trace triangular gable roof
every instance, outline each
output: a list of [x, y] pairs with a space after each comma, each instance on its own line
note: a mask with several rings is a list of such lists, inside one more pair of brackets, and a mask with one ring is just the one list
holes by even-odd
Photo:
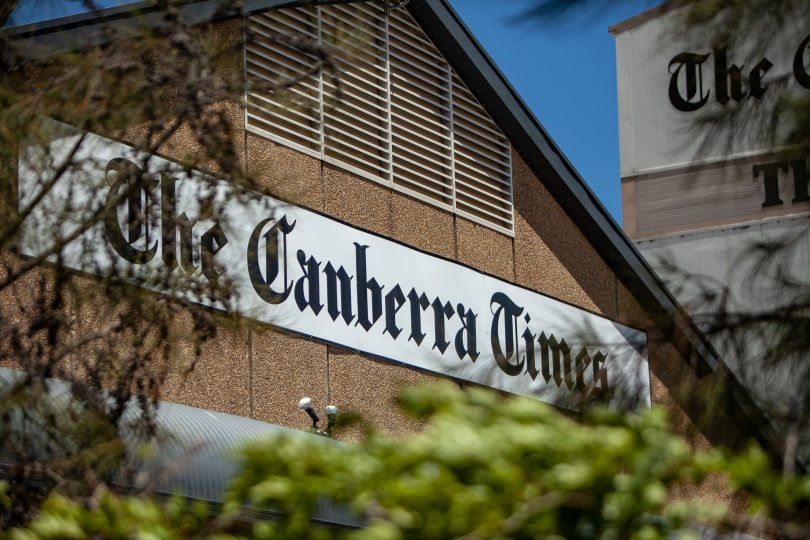
[[[727, 370], [707, 338], [682, 308], [545, 130], [541, 124], [446, 0], [412, 0], [406, 4], [409, 11], [482, 104], [535, 174], [591, 242], [593, 246], [637, 300], [650, 314], [664, 335], [672, 336], [673, 341], [689, 343], [694, 361], [693, 367], [699, 377], [719, 373], [729, 385], [733, 402], [730, 412], [735, 421], [750, 435], [772, 450], [778, 459], [782, 454], [784, 441], [738, 380]], [[96, 12], [55, 19], [6, 29], [3, 33], [21, 43], [20, 53], [31, 60], [87, 46], [102, 45], [112, 36], [120, 37], [135, 36], [143, 26], [159, 28], [163, 16], [152, 2], [136, 2]], [[193, 24], [236, 17], [238, 12], [222, 10], [218, 0], [193, 0], [180, 8], [180, 15]], [[313, 4], [343, 3], [351, 0], [315, 2], [282, 0], [243, 0], [244, 12], [251, 13], [277, 8]]]

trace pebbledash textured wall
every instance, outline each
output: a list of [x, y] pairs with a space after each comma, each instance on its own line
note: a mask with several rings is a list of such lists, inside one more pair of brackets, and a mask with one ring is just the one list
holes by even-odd
[[[513, 151], [514, 237], [510, 237], [341, 170], [260, 137], [245, 133], [243, 104], [236, 100], [218, 105], [226, 109], [242, 152], [242, 168], [269, 194], [414, 247], [456, 261], [648, 332], [652, 401], [669, 409], [678, 431], [699, 448], [721, 443], [739, 444], [745, 440], [731, 421], [722, 418], [703, 423], [700, 396], [720, 383], [713, 374], [698, 380], [682, 350], [659, 332], [651, 319], [541, 182], [519, 155]], [[192, 373], [185, 372], [193, 356], [193, 344], [183, 337], [191, 334], [191, 317], [179, 316], [173, 331], [172, 353], [175, 366], [168, 375], [162, 396], [165, 400], [295, 427], [307, 427], [308, 419], [295, 407], [299, 397], [311, 396], [320, 410], [326, 403], [360, 413], [383, 431], [402, 436], [419, 428], [419, 424], [401, 415], [393, 401], [400, 385], [436, 381], [442, 377], [369, 357], [247, 320], [235, 321], [220, 315], [211, 315], [218, 323], [219, 338], [207, 344]], [[104, 307], [104, 293], [91, 277], [76, 276], [82, 295], [98, 301], [82, 302], [83, 310], [71, 309], [71, 326], [77, 334], [100, 327], [111, 315]], [[161, 154], [181, 161], [198, 151], [181, 131], [161, 149]], [[214, 25], [213, 32], [236, 45], [242, 42], [241, 20]], [[124, 137], [135, 143], [142, 132], [134, 125]], [[241, 78], [241, 59], [232, 63], [233, 77]], [[719, 487], [707, 484], [707, 494]]]

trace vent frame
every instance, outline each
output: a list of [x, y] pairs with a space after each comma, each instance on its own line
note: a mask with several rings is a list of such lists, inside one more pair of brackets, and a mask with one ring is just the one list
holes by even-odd
[[[407, 10], [386, 11], [379, 3], [360, 3], [272, 9], [246, 17], [243, 38], [245, 88], [244, 95], [244, 118], [246, 132], [271, 140], [353, 174], [385, 186], [509, 236], [514, 236], [514, 196], [511, 143]], [[261, 69], [259, 61], [270, 62], [274, 56], [281, 59], [270, 68], [303, 66], [306, 53], [288, 50], [290, 19], [296, 20], [321, 47], [336, 43], [334, 62], [340, 68], [341, 100], [330, 106], [335, 94], [333, 81], [320, 70], [290, 88], [274, 92], [255, 91], [256, 82], [277, 88], [287, 81], [273, 74], [284, 69]], [[370, 23], [369, 28], [355, 24], [345, 33], [365, 35], [375, 46], [353, 51], [343, 53], [340, 26], [350, 20]], [[248, 39], [254, 25], [261, 30], [260, 39]], [[282, 38], [273, 43], [266, 35], [275, 30]], [[300, 77], [300, 73], [288, 73], [288, 80]]]

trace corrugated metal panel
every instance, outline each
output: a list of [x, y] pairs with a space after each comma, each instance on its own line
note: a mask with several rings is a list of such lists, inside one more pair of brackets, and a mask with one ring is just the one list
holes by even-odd
[[[326, 452], [329, 446], [342, 443], [297, 430], [242, 417], [162, 401], [157, 411], [157, 425], [164, 437], [151, 445], [152, 457], [147, 461], [133, 464], [137, 469], [152, 473], [167, 471], [171, 473], [155, 475], [155, 488], [158, 493], [177, 494], [192, 498], [218, 503], [223, 501], [223, 495], [238, 471], [235, 451], [242, 445], [250, 441], [263, 440], [269, 445], [283, 437], [313, 437], [313, 444], [322, 443]], [[362, 521], [347, 508], [321, 500], [311, 519], [319, 522], [351, 527], [361, 527]], [[68, 383], [51, 378], [48, 382], [50, 398], [68, 407], [70, 399], [70, 388]], [[24, 373], [0, 367], [0, 389], [21, 379]], [[29, 428], [26, 433], [28, 440], [37, 438], [36, 430]], [[12, 457], [0, 449], [0, 460], [7, 461]], [[124, 439], [136, 444], [132, 434], [123, 434]], [[134, 405], [125, 414], [134, 415], [138, 412]], [[266, 509], [272, 514], [274, 509]]]
[[[670, 235], [637, 241], [638, 248], [699, 326], [707, 331], [717, 319], [717, 300], [728, 294], [727, 308], [728, 312], [753, 314], [771, 312], [795, 302], [796, 289], [785, 286], [774, 269], [779, 265], [797, 283], [810, 284], [810, 216], [776, 219], [734, 226]], [[760, 403], [766, 404], [765, 410], [774, 410], [775, 404], [781, 407], [785, 398], [801, 395], [798, 386], [810, 376], [810, 366], [800, 367], [794, 364], [785, 369], [763, 368], [763, 360], [773, 345], [770, 334], [759, 332], [738, 332], [733, 336], [725, 332], [710, 334], [710, 339], [726, 363]], [[756, 266], [763, 258], [752, 255], [752, 247], [759, 242], [779, 242], [783, 244], [791, 240], [791, 249], [781, 259], [766, 258], [765, 271]], [[805, 460], [810, 459], [810, 442], [803, 449]], [[810, 432], [804, 435], [810, 441]]]
[[[750, 259], [747, 255], [757, 242], [781, 240], [801, 235], [790, 257], [783, 262], [798, 278], [806, 282], [810, 281], [810, 216], [799, 217], [769, 220], [708, 230], [688, 232], [647, 239], [637, 240], [636, 245], [660, 276], [668, 281], [668, 285], [679, 301], [696, 312], [700, 307], [694, 278], [705, 278], [716, 284], [716, 288], [729, 287], [734, 305], [742, 309], [754, 311], [773, 308], [794, 299], [784, 296], [782, 287], [774, 286], [773, 275], [757, 275], [752, 281], [748, 275], [752, 270]], [[671, 266], [694, 279], [686, 279], [684, 283], [672, 281]]]
[[753, 165], [760, 160], [745, 159], [727, 163], [701, 167], [679, 172], [654, 174], [633, 179], [635, 186], [636, 237], [640, 237], [696, 228], [703, 228], [727, 223], [748, 221], [754, 219], [801, 212], [810, 212], [810, 202], [792, 203], [793, 189], [793, 175], [780, 170], [780, 190], [784, 204], [762, 208], [765, 196], [764, 185], [761, 173], [756, 179], [753, 175]]

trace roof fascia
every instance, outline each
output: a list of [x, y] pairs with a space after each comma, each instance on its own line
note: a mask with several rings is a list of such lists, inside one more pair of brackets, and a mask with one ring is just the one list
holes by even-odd
[[637, 27], [652, 19], [656, 18], [685, 5], [694, 0], [668, 0], [627, 19], [608, 27], [608, 32], [615, 36]]
[[513, 146], [577, 225], [590, 240], [592, 244], [643, 307], [647, 309], [664, 335], [685, 339], [689, 345], [690, 357], [698, 360], [692, 365], [699, 377], [714, 373], [722, 377], [728, 385], [735, 406], [731, 407], [734, 420], [766, 446], [773, 449], [777, 458], [781, 458], [784, 441], [735, 376], [726, 369], [712, 345], [676, 300], [548, 134], [531, 111], [446, 0], [413, 0], [408, 5], [408, 9], [504, 132]]

